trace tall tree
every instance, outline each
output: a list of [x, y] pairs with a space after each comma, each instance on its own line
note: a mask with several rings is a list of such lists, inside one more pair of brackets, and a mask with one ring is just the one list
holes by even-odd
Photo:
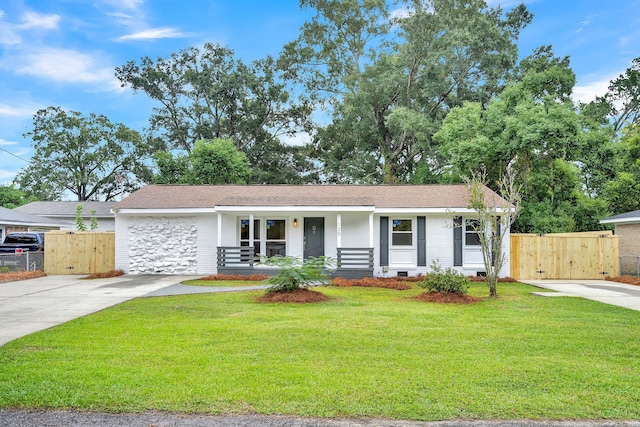
[[[455, 108], [446, 118], [434, 138], [441, 143], [442, 154], [450, 163], [449, 173], [459, 176], [486, 170], [489, 182], [499, 181], [511, 167], [519, 171], [518, 178], [523, 190], [522, 212], [514, 226], [514, 231], [525, 232], [585, 231], [600, 228], [598, 221], [606, 212], [605, 202], [594, 198], [593, 190], [585, 191], [587, 182], [594, 187], [604, 178], [591, 168], [599, 154], [607, 153], [605, 140], [598, 127], [580, 115], [569, 97], [576, 79], [569, 66], [568, 58], [555, 58], [550, 48], [542, 47], [519, 65], [519, 80], [508, 85], [503, 92], [484, 107], [479, 103], [467, 103], [462, 107]], [[588, 179], [583, 178], [592, 171]]]
[[78, 201], [93, 200], [113, 200], [138, 188], [151, 177], [150, 172], [145, 163], [153, 149], [138, 133], [121, 124], [112, 124], [106, 116], [92, 114], [86, 116], [74, 111], [65, 111], [59, 107], [50, 107], [38, 111], [33, 119], [33, 129], [24, 135], [32, 139], [35, 152], [31, 160], [31, 164], [20, 172], [16, 179], [21, 189], [40, 200], [57, 200], [66, 197], [66, 193], [73, 194]]
[[[156, 60], [145, 57], [138, 62], [130, 61], [116, 69], [116, 75], [124, 86], [129, 86], [135, 91], [142, 91], [159, 103], [150, 119], [152, 133], [164, 140], [168, 148], [188, 153], [194, 149], [196, 141], [219, 138], [231, 139], [239, 150], [247, 153], [252, 169], [269, 169], [270, 165], [264, 163], [259, 154], [263, 143], [270, 146], [281, 145], [280, 150], [293, 153], [297, 150], [282, 144], [281, 138], [293, 137], [297, 132], [310, 130], [308, 120], [311, 110], [307, 102], [295, 99], [277, 68], [274, 59], [269, 57], [247, 64], [235, 58], [232, 50], [215, 44], [207, 43], [202, 48], [192, 47]], [[295, 167], [305, 170], [310, 165], [302, 164]], [[273, 177], [276, 182], [284, 181], [278, 177]]]
[[611, 81], [607, 93], [603, 98], [596, 100], [596, 102], [600, 102], [604, 101], [609, 107], [609, 114], [612, 119], [614, 136], [617, 136], [624, 126], [631, 124], [637, 124], [640, 118], [640, 57], [633, 59], [631, 66], [622, 74], [617, 78]]
[[[531, 15], [523, 5], [505, 13], [499, 8], [489, 8], [483, 0], [464, 1], [442, 0], [401, 2], [405, 12], [402, 18], [392, 19], [384, 1], [354, 1], [302, 1], [303, 6], [316, 7], [317, 15], [312, 24], [303, 27], [301, 36], [285, 50], [284, 59], [301, 62], [305, 67], [291, 68], [303, 73], [300, 79], [316, 92], [333, 93], [333, 122], [317, 134], [315, 152], [324, 165], [324, 174], [332, 181], [393, 182], [408, 180], [418, 162], [431, 162], [436, 154], [432, 137], [449, 110], [467, 100], [486, 102], [501, 86], [515, 65], [517, 57], [516, 41], [521, 28], [531, 20]], [[378, 31], [373, 22], [380, 22]]]

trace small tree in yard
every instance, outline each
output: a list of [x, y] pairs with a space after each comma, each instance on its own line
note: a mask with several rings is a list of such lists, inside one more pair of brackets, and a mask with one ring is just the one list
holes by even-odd
[[269, 278], [268, 282], [270, 286], [266, 292], [287, 292], [296, 290], [301, 288], [305, 288], [317, 283], [324, 284], [328, 284], [330, 277], [325, 269], [331, 265], [331, 259], [326, 257], [311, 258], [303, 261], [295, 257], [274, 256], [270, 258], [265, 258], [262, 262], [267, 265], [277, 266], [280, 269], [278, 274]]
[[500, 272], [506, 260], [506, 256], [503, 252], [504, 230], [508, 229], [515, 221], [520, 211], [521, 201], [521, 188], [515, 181], [515, 177], [512, 170], [508, 169], [502, 180], [498, 182], [499, 191], [507, 204], [500, 200], [495, 193], [487, 193], [486, 176], [484, 172], [463, 178], [467, 187], [469, 198], [469, 208], [474, 210], [477, 214], [477, 222], [472, 223], [475, 230], [478, 234], [482, 251], [484, 265], [486, 273], [486, 282], [489, 288], [489, 295], [492, 299], [497, 297], [497, 285]]

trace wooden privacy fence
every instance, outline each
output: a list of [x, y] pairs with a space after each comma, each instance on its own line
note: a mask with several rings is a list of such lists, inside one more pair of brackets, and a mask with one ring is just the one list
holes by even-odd
[[602, 279], [607, 276], [619, 276], [619, 260], [618, 237], [613, 235], [610, 231], [599, 231], [597, 232], [548, 234], [543, 235], [531, 234], [511, 234], [511, 276], [516, 279]]
[[45, 272], [52, 275], [67, 274], [90, 274], [107, 272], [115, 268], [115, 232], [76, 232], [52, 231], [45, 234]]

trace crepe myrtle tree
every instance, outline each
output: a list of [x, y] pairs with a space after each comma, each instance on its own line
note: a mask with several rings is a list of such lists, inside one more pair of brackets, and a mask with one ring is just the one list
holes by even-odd
[[463, 178], [468, 191], [469, 198], [468, 207], [475, 211], [477, 220], [469, 223], [478, 235], [483, 256], [483, 261], [486, 274], [486, 282], [489, 289], [489, 296], [497, 299], [497, 285], [500, 272], [506, 260], [506, 255], [503, 251], [503, 243], [506, 233], [504, 233], [515, 221], [520, 211], [521, 203], [521, 186], [515, 182], [515, 174], [511, 168], [507, 168], [507, 171], [497, 183], [502, 200], [494, 193], [486, 193], [487, 181], [486, 172], [475, 173]]

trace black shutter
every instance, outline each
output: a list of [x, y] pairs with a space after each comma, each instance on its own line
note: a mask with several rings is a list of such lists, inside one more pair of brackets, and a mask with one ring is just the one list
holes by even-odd
[[417, 241], [418, 245], [417, 250], [417, 266], [426, 266], [426, 220], [425, 216], [417, 216]]
[[462, 217], [458, 216], [454, 218], [453, 222], [454, 228], [453, 227], [454, 247], [454, 266], [463, 266], [462, 257], [462, 238], [463, 234], [462, 223]]
[[389, 217], [383, 215], [380, 219], [380, 266], [388, 266], [389, 264]]
[[492, 266], [496, 266], [495, 265], [497, 250], [498, 238], [500, 237], [501, 233], [501, 224], [500, 217], [496, 217], [495, 220], [495, 225], [496, 235], [492, 236], [492, 246], [491, 250], [492, 260]]

